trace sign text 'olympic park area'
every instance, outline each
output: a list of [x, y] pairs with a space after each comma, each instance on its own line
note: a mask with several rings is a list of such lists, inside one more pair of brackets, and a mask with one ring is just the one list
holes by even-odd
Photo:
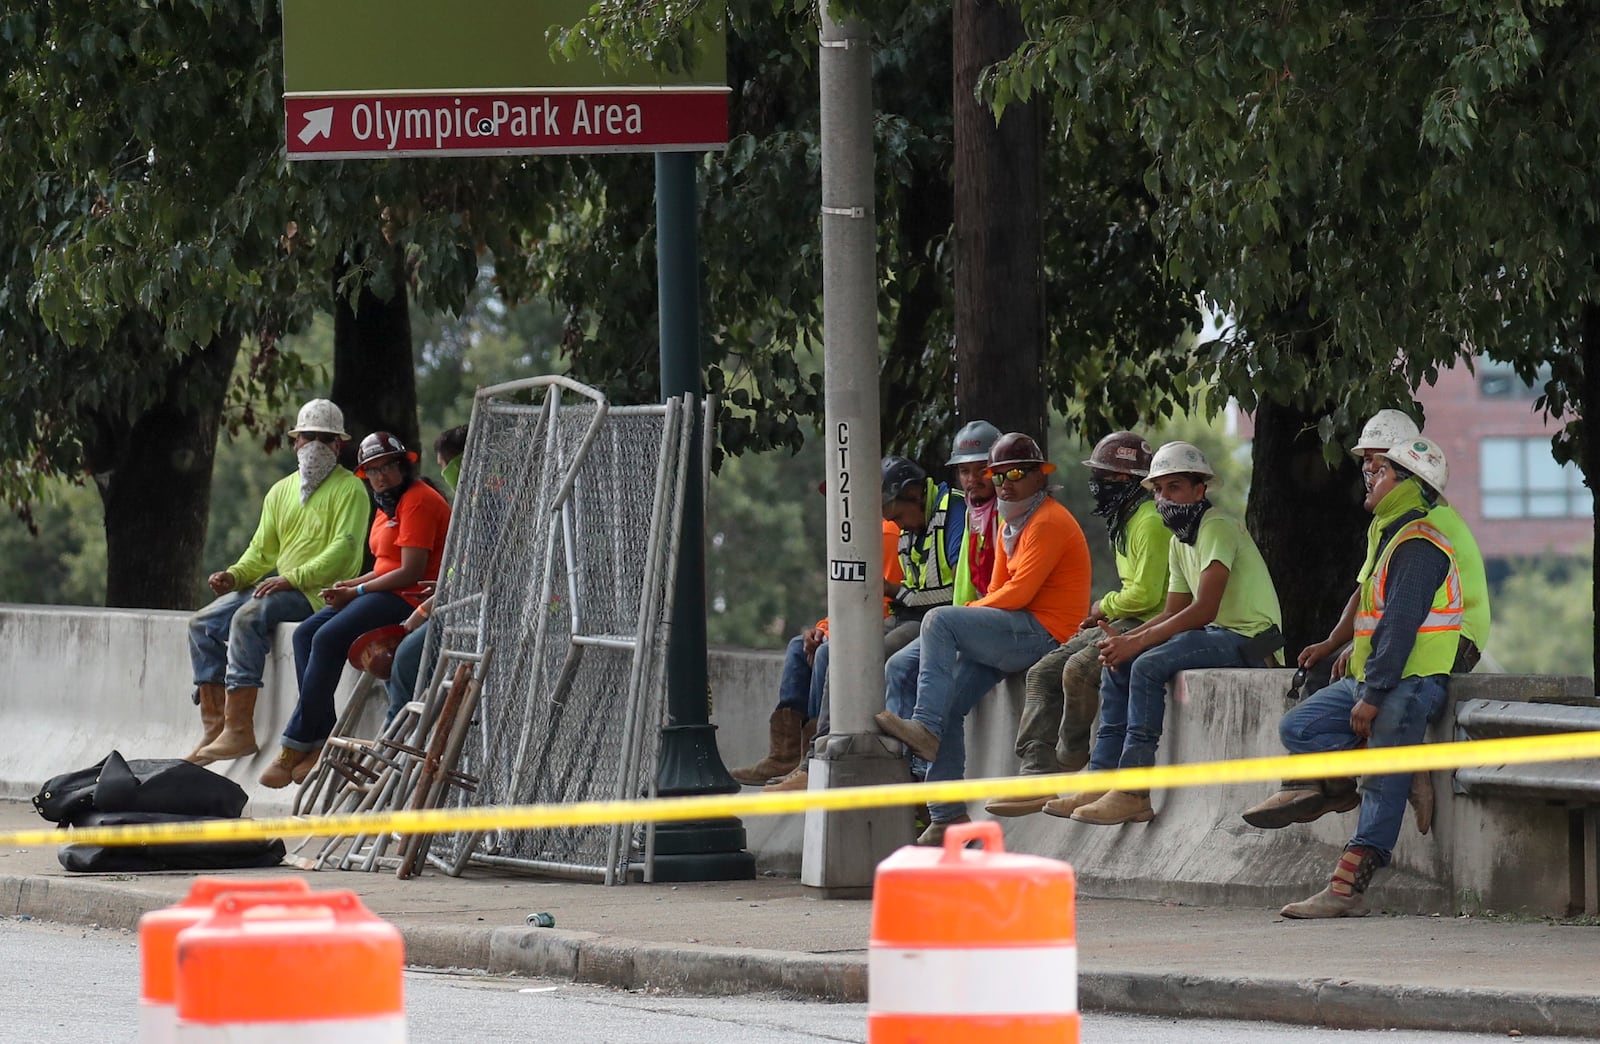
[[647, 67], [613, 71], [596, 58], [568, 60], [551, 57], [548, 33], [552, 26], [573, 24], [589, 11], [588, 0], [467, 0], [447, 6], [428, 0], [284, 0], [284, 28], [286, 137], [289, 159], [318, 159], [708, 150], [725, 147], [728, 134], [724, 41], [721, 36], [701, 41], [690, 73], [673, 74]]

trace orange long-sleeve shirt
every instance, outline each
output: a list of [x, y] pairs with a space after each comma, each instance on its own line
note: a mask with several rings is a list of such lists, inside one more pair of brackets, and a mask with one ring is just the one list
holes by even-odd
[[1086, 538], [1071, 512], [1048, 496], [1023, 527], [1014, 555], [1007, 556], [1003, 540], [996, 540], [996, 561], [988, 593], [970, 605], [1028, 611], [1060, 642], [1073, 635], [1090, 610], [1091, 560]]

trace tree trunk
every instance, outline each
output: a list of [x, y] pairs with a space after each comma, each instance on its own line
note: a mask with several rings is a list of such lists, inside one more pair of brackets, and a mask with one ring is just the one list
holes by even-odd
[[353, 463], [353, 447], [368, 433], [382, 429], [398, 435], [407, 446], [425, 456], [419, 439], [415, 371], [407, 294], [402, 261], [397, 251], [391, 258], [393, 294], [385, 300], [364, 285], [353, 307], [349, 298], [337, 289], [352, 261], [342, 257], [334, 272], [334, 370], [330, 397], [342, 409], [352, 441], [346, 464]]
[[213, 464], [223, 402], [241, 340], [239, 333], [225, 330], [208, 344], [185, 355], [168, 373], [162, 398], [148, 408], [130, 426], [124, 421], [107, 422], [85, 456], [103, 502], [107, 553], [106, 603], [108, 607], [193, 609], [201, 581], [199, 572], [208, 526]]
[[1047, 433], [1047, 398], [1043, 380], [1045, 326], [1040, 205], [1042, 191], [1041, 114], [1036, 105], [1011, 105], [997, 127], [992, 112], [973, 97], [981, 70], [1012, 53], [1024, 36], [1018, 7], [993, 0], [956, 0], [953, 8], [955, 289], [956, 402], [961, 421], [986, 418], [1004, 431], [1026, 431], [1044, 444]]
[[[897, 235], [902, 280], [909, 282], [897, 309], [895, 330], [882, 363], [880, 400], [883, 453], [911, 454], [917, 434], [917, 419], [926, 405], [928, 387], [950, 386], [949, 355], [943, 345], [931, 346], [930, 324], [944, 302], [944, 290], [935, 251], [951, 228], [953, 203], [947, 174], [943, 171], [928, 172], [912, 185], [901, 205]], [[947, 425], [934, 432], [918, 457], [925, 466], [942, 471], [954, 428]]]
[[1365, 545], [1364, 533], [1371, 518], [1364, 509], [1359, 464], [1343, 453], [1336, 469], [1326, 464], [1316, 426], [1319, 415], [1262, 399], [1256, 411], [1252, 459], [1254, 466], [1245, 521], [1272, 575], [1282, 610], [1288, 663], [1307, 644], [1324, 639], [1336, 622], [1354, 588]]
[[[1581, 377], [1579, 393], [1572, 397], [1577, 414], [1581, 418], [1579, 464], [1593, 500], [1600, 477], [1600, 439], [1588, 430], [1587, 419], [1600, 401], [1600, 303], [1589, 302], [1584, 305], [1582, 315]], [[1593, 539], [1591, 565], [1600, 565], [1600, 529]], [[1600, 620], [1600, 585], [1595, 585], [1591, 600], [1596, 620]], [[1594, 677], [1600, 680], [1600, 640], [1595, 645]]]

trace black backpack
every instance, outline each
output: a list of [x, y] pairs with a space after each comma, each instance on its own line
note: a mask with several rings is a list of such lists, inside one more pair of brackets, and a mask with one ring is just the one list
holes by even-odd
[[238, 818], [249, 798], [237, 783], [200, 766], [178, 759], [137, 759], [130, 762], [114, 751], [94, 766], [58, 775], [47, 782], [31, 800], [41, 816], [55, 823], [74, 824], [86, 813], [159, 812], [195, 818]]

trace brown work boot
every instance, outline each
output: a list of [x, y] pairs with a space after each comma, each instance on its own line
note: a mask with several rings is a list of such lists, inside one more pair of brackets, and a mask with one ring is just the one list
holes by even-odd
[[1413, 776], [1408, 801], [1413, 810], [1417, 828], [1420, 834], [1425, 835], [1430, 832], [1434, 810], [1434, 789], [1430, 772], [1415, 772]]
[[1151, 821], [1154, 814], [1147, 792], [1127, 792], [1114, 790], [1107, 793], [1095, 801], [1078, 807], [1070, 816], [1073, 820], [1094, 825], [1118, 825], [1131, 822], [1138, 823]]
[[778, 792], [801, 791], [807, 790], [809, 785], [808, 762], [803, 760], [800, 766], [778, 780], [764, 787], [762, 792]]
[[926, 761], [931, 762], [936, 759], [941, 740], [921, 723], [913, 719], [904, 719], [885, 709], [874, 714], [874, 720], [882, 732], [904, 743], [911, 752]]
[[1349, 811], [1359, 805], [1360, 799], [1354, 778], [1336, 778], [1325, 780], [1283, 780], [1280, 791], [1242, 813], [1242, 818], [1250, 825], [1265, 829], [1278, 829], [1292, 824], [1311, 822], [1326, 814]]
[[259, 781], [262, 785], [271, 789], [281, 789], [293, 782], [303, 782], [318, 758], [320, 751], [304, 752], [283, 747], [277, 757], [259, 777]]
[[192, 752], [183, 759], [202, 766], [215, 759], [203, 757], [202, 751], [222, 733], [225, 722], [225, 687], [220, 683], [200, 683], [197, 691], [203, 731], [201, 739]]
[[998, 799], [991, 801], [985, 805], [986, 811], [992, 815], [1002, 817], [1020, 817], [1038, 813], [1054, 798], [1053, 794], [1049, 793], [1032, 797], [1018, 797]]
[[254, 730], [254, 715], [258, 694], [258, 688], [239, 688], [228, 692], [226, 696], [225, 715], [225, 727], [212, 742], [196, 753], [205, 759], [201, 764], [231, 760], [255, 754], [259, 749]]
[[1041, 809], [1045, 814], [1059, 818], [1070, 819], [1078, 808], [1096, 801], [1105, 796], [1105, 792], [1085, 791], [1065, 794], [1046, 802]]
[[732, 770], [730, 774], [735, 780], [744, 785], [763, 786], [773, 779], [786, 775], [801, 764], [803, 755], [802, 736], [802, 713], [791, 708], [778, 707], [769, 718], [769, 751], [765, 757], [753, 765]]
[[1365, 846], [1350, 846], [1343, 852], [1327, 887], [1304, 900], [1284, 906], [1280, 912], [1282, 916], [1294, 919], [1319, 919], [1366, 916], [1370, 911], [1364, 899], [1364, 893], [1377, 867], [1377, 851]]
[[971, 822], [969, 815], [962, 814], [952, 820], [932, 821], [914, 843], [918, 846], [939, 846], [943, 844], [945, 835], [948, 828], [957, 825]]

